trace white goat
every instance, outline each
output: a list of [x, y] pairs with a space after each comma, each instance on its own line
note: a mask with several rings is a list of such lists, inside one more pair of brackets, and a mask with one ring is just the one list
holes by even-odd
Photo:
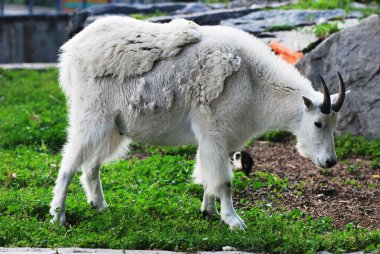
[[65, 222], [65, 200], [68, 187], [76, 170], [81, 167], [83, 173], [81, 179], [90, 204], [102, 212], [107, 206], [103, 194], [99, 171], [102, 162], [112, 155], [117, 155], [129, 141], [134, 140], [139, 142], [160, 145], [180, 145], [194, 143], [198, 145], [194, 175], [196, 182], [204, 185], [204, 195], [201, 210], [208, 215], [216, 215], [215, 196], [221, 197], [221, 219], [232, 228], [245, 228], [244, 221], [238, 216], [233, 207], [231, 180], [232, 176], [228, 153], [240, 149], [249, 138], [274, 128], [288, 130], [297, 136], [299, 153], [313, 160], [318, 167], [332, 167], [336, 162], [333, 134], [338, 112], [344, 101], [344, 85], [341, 79], [339, 95], [331, 96], [324, 83], [324, 94], [314, 90], [308, 80], [301, 76], [295, 68], [276, 57], [267, 46], [251, 35], [229, 27], [211, 26], [200, 27], [186, 20], [175, 20], [167, 24], [154, 24], [123, 17], [106, 17], [92, 23], [63, 46], [60, 63], [60, 83], [65, 94], [68, 98], [70, 126], [50, 211], [54, 217], [52, 221]]

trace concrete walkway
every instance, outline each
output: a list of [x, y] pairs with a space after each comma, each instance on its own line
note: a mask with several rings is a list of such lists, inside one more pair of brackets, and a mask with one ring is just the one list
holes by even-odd
[[[24, 4], [5, 4], [4, 7], [4, 15], [28, 15], [29, 13], [29, 9], [28, 5]], [[33, 9], [33, 13], [34, 15], [39, 14], [56, 14], [57, 12], [56, 8], [54, 7], [48, 7], [38, 6], [34, 6]]]

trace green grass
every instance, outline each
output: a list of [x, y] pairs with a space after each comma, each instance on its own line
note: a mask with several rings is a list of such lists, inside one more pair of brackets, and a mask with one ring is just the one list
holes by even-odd
[[205, 3], [208, 4], [223, 4], [228, 5], [230, 2], [230, 0], [206, 0]]
[[334, 33], [339, 32], [340, 30], [337, 23], [335, 22], [328, 22], [330, 23], [325, 23], [317, 25], [314, 28], [313, 26], [313, 31], [317, 38], [324, 38], [329, 36]]
[[287, 9], [315, 9], [320, 10], [339, 9], [350, 10], [352, 1], [350, 0], [300, 0], [295, 3], [287, 6], [282, 7], [282, 8]]
[[[360, 12], [366, 17], [372, 14], [380, 14], [380, 8], [375, 9], [369, 8], [353, 8], [351, 4], [355, 1], [349, 0], [300, 0], [296, 2], [296, 3], [280, 7], [278, 8], [287, 10], [292, 9], [305, 9], [324, 10], [339, 9], [343, 9], [347, 13], [351, 11], [358, 11]], [[365, 2], [375, 4], [378, 6], [380, 3], [380, 1], [363, 1]]]
[[[142, 160], [134, 158], [107, 164], [102, 167], [102, 180], [109, 209], [103, 213], [97, 213], [88, 205], [77, 174], [70, 187], [67, 202], [67, 219], [70, 226], [64, 227], [50, 223], [49, 206], [52, 196], [52, 190], [61, 158], [58, 152], [65, 139], [66, 116], [65, 103], [56, 81], [57, 75], [55, 69], [43, 72], [29, 71], [0, 71], [0, 159], [0, 246], [7, 247], [70, 247], [145, 249], [159, 249], [180, 251], [221, 250], [223, 246], [230, 245], [240, 250], [285, 253], [314, 253], [319, 250], [328, 250], [338, 253], [365, 249], [369, 250], [380, 249], [380, 231], [371, 231], [348, 224], [344, 231], [333, 228], [331, 218], [315, 218], [298, 210], [286, 211], [279, 211], [269, 207], [256, 206], [248, 208], [255, 201], [248, 198], [239, 200], [241, 208], [237, 211], [246, 222], [248, 227], [247, 232], [231, 231], [217, 219], [213, 220], [205, 220], [199, 211], [203, 188], [191, 182], [191, 174], [194, 163], [192, 159], [196, 150], [194, 146], [174, 148], [140, 146], [135, 144], [131, 149], [135, 154], [146, 150], [151, 156]], [[233, 184], [235, 194], [251, 185], [254, 190], [265, 187], [278, 192], [284, 191], [290, 183], [283, 179], [264, 171], [255, 173], [254, 179], [245, 178], [242, 172], [236, 172]], [[360, 145], [354, 145], [356, 139], [350, 136], [344, 136], [344, 141], [336, 144], [342, 147], [342, 154], [348, 155], [357, 154], [372, 155], [378, 147], [362, 148], [372, 146], [372, 142], [362, 139]], [[276, 139], [273, 133], [267, 136]]]
[[273, 31], [271, 32], [278, 31], [286, 31], [294, 29], [296, 27], [289, 25], [280, 25], [278, 26], [272, 26], [267, 29], [269, 31]]
[[66, 119], [65, 100], [57, 85], [57, 74], [56, 70], [51, 70], [46, 72], [28, 71], [5, 71], [0, 69], [0, 148], [11, 149], [21, 144], [39, 147], [44, 142], [49, 149], [57, 151], [63, 143], [65, 138]]
[[155, 12], [149, 13], [135, 13], [128, 15], [131, 17], [136, 19], [143, 20], [145, 19], [157, 17], [164, 16], [168, 15], [168, 13], [163, 12], [156, 10]]

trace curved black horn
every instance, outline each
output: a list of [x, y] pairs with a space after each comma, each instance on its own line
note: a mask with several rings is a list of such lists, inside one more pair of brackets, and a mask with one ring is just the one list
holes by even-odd
[[332, 113], [331, 112], [331, 100], [329, 91], [325, 82], [321, 75], [319, 75], [323, 86], [323, 90], [324, 98], [322, 105], [320, 105], [320, 109], [321, 113], [326, 114]]
[[338, 97], [335, 103], [332, 104], [332, 107], [333, 111], [338, 112], [339, 112], [342, 106], [345, 99], [345, 85], [341, 76], [339, 72], [337, 72], [339, 77], [340, 82], [339, 85], [339, 92]]

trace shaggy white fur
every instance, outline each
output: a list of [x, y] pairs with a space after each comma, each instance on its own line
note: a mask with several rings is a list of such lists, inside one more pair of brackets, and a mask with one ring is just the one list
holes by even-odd
[[[126, 78], [137, 76], [149, 71], [157, 60], [174, 56], [180, 52], [184, 45], [199, 41], [200, 37], [198, 30], [198, 25], [190, 21], [179, 19], [166, 24], [155, 24], [126, 17], [112, 16], [106, 18], [98, 19], [77, 35], [61, 47], [62, 54], [61, 55], [60, 66], [73, 64], [81, 68], [83, 73], [90, 78], [109, 76], [117, 76], [121, 83]], [[65, 88], [66, 82], [60, 82], [67, 95], [71, 88]], [[66, 68], [60, 68], [63, 72]], [[92, 38], [95, 34], [97, 38]]]
[[[53, 221], [65, 222], [65, 201], [67, 189], [76, 170], [82, 167], [83, 175], [81, 179], [88, 198], [88, 202], [101, 211], [107, 207], [103, 194], [99, 171], [100, 165], [112, 155], [117, 155], [130, 140], [148, 144], [175, 145], [194, 143], [198, 145], [194, 178], [196, 182], [203, 184], [205, 192], [201, 209], [205, 214], [216, 215], [215, 196], [221, 197], [221, 219], [232, 228], [245, 228], [244, 222], [235, 212], [232, 201], [231, 168], [229, 161], [229, 153], [240, 149], [248, 139], [269, 129], [283, 129], [293, 132], [297, 137], [299, 150], [302, 155], [313, 160], [317, 166], [326, 167], [328, 161], [336, 160], [332, 134], [338, 113], [322, 114], [318, 108], [323, 100], [322, 94], [313, 90], [311, 84], [295, 68], [275, 56], [266, 45], [251, 35], [232, 28], [219, 26], [201, 27], [186, 20], [175, 20], [167, 24], [154, 24], [123, 17], [108, 17], [98, 20], [90, 25], [63, 46], [60, 61], [60, 83], [68, 99], [70, 126], [68, 130], [68, 139], [64, 149], [62, 162], [55, 188], [50, 212], [54, 216]], [[324, 128], [316, 128], [314, 122], [319, 122]]]

